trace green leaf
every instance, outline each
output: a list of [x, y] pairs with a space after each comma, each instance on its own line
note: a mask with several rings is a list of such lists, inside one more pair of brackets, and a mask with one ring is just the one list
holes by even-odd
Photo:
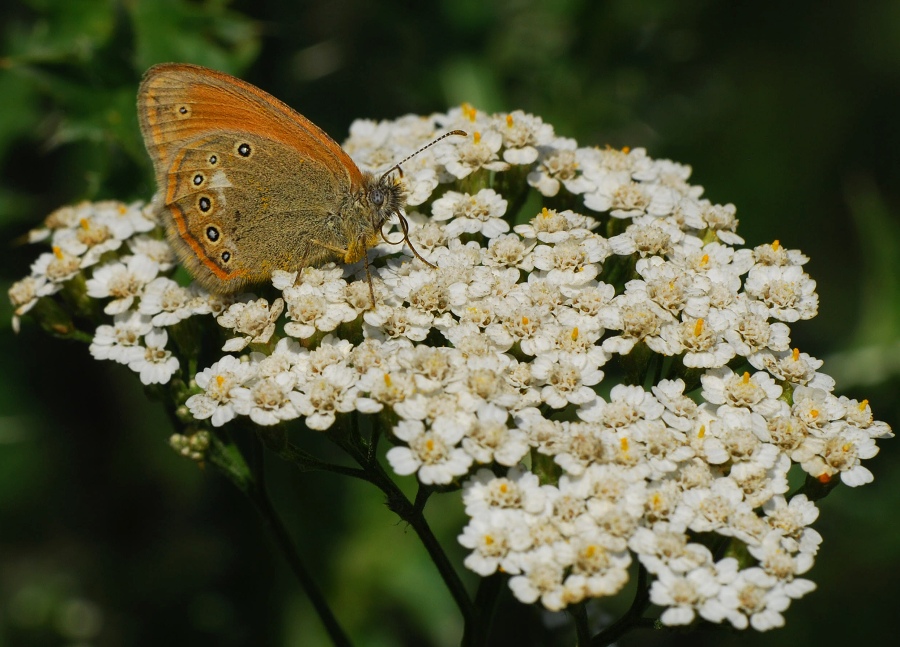
[[39, 14], [29, 27], [12, 26], [8, 31], [9, 36], [8, 45], [9, 56], [15, 63], [43, 63], [60, 62], [69, 64], [87, 61], [94, 57], [95, 52], [107, 43], [114, 32], [116, 21], [116, 3], [112, 0], [67, 0], [63, 2], [51, 0], [31, 0], [28, 4]]
[[137, 0], [127, 5], [136, 39], [136, 64], [142, 70], [161, 62], [193, 62], [231, 73], [239, 73], [254, 60], [260, 48], [259, 29], [253, 21], [227, 9], [223, 2], [188, 3], [183, 0]]

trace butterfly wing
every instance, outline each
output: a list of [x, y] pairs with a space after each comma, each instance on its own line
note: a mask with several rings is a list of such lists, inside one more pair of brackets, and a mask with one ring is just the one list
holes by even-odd
[[234, 292], [247, 284], [266, 280], [274, 269], [295, 269], [340, 256], [334, 252], [347, 247], [339, 215], [343, 204], [362, 182], [362, 173], [336, 142], [311, 122], [275, 98], [236, 78], [192, 65], [166, 64], [152, 67], [145, 76], [138, 95], [138, 111], [145, 143], [153, 161], [160, 190], [157, 199], [174, 247], [182, 261], [202, 285], [215, 292]]
[[258, 88], [235, 77], [197, 65], [168, 63], [151, 67], [145, 74], [138, 93], [138, 111], [141, 129], [159, 178], [179, 149], [194, 139], [221, 131], [243, 132], [279, 142], [305, 155], [318, 157], [334, 174], [346, 175], [355, 188], [361, 180], [361, 174], [353, 161], [333, 139], [317, 126], [281, 101]]

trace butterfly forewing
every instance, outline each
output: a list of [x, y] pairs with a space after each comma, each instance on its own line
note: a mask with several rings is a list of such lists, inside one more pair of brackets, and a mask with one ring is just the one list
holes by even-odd
[[222, 73], [193, 65], [165, 64], [152, 67], [145, 75], [138, 94], [138, 112], [145, 143], [153, 162], [159, 188], [154, 202], [165, 223], [171, 242], [182, 262], [202, 285], [215, 292], [234, 292], [248, 285], [267, 281], [275, 269], [292, 271], [331, 260], [350, 264], [362, 259], [379, 240], [380, 225], [404, 205], [400, 191], [384, 179], [362, 174], [350, 157], [322, 130], [280, 101], [248, 83]]
[[190, 141], [221, 131], [243, 132], [265, 137], [285, 144], [303, 156], [322, 160], [333, 174], [346, 177], [351, 186], [358, 187], [362, 174], [349, 156], [320, 128], [279, 100], [252, 85], [225, 74], [186, 64], [162, 64], [150, 68], [145, 75], [139, 91], [138, 109], [142, 132], [159, 176], [166, 169], [172, 155]]

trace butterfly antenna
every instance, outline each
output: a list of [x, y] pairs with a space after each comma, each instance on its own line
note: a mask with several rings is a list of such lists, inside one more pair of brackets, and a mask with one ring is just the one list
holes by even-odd
[[428, 266], [437, 270], [437, 267], [422, 256], [414, 246], [409, 237], [409, 225], [407, 220], [403, 214], [399, 212], [395, 212], [398, 218], [401, 228], [403, 232], [403, 236], [400, 241], [394, 242], [389, 239], [382, 228], [380, 233], [383, 240], [389, 244], [396, 245], [402, 242], [405, 242], [416, 257]]
[[[420, 153], [450, 136], [468, 136], [465, 131], [457, 129], [446, 133], [438, 137], [426, 145], [420, 148], [387, 170], [379, 179], [379, 183], [383, 181], [387, 176], [395, 170], [402, 176], [402, 170], [401, 165]], [[398, 211], [395, 212], [398, 217], [401, 228], [403, 232], [403, 237], [400, 242], [405, 242], [416, 257], [428, 266], [436, 269], [436, 267], [421, 255], [415, 248], [409, 238], [409, 226], [408, 222], [402, 213]], [[387, 237], [382, 229], [380, 232], [383, 240], [390, 244], [396, 244]]]
[[408, 161], [415, 156], [446, 138], [454, 135], [461, 136], [467, 136], [467, 132], [457, 129], [444, 134], [414, 152], [387, 170], [382, 176], [379, 181], [379, 183], [385, 179], [389, 174], [396, 170], [402, 175], [401, 165]]

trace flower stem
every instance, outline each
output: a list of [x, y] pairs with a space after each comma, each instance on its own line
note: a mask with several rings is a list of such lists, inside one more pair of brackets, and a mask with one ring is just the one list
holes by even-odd
[[376, 464], [379, 474], [373, 479], [373, 483], [387, 495], [389, 507], [413, 528], [424, 545], [456, 603], [467, 625], [473, 621], [475, 613], [474, 607], [462, 582], [436, 537], [433, 533], [423, 514], [416, 511], [415, 507], [406, 497], [397, 485], [385, 474], [380, 464]]
[[482, 647], [488, 644], [489, 634], [494, 614], [501, 590], [504, 578], [499, 572], [481, 579], [477, 591], [474, 605], [475, 613], [474, 620], [470, 623], [466, 623], [465, 631], [461, 643], [462, 647]]
[[386, 495], [388, 508], [411, 526], [422, 542], [459, 609], [467, 626], [473, 623], [475, 616], [475, 609], [463, 583], [433, 532], [423, 514], [424, 504], [431, 491], [421, 488], [414, 503], [410, 501], [395, 482], [387, 474], [379, 461], [370, 459], [370, 455], [366, 448], [355, 443], [344, 440], [339, 443], [365, 470], [368, 476], [368, 480]]
[[589, 647], [591, 639], [587, 612], [583, 602], [574, 605], [568, 610], [574, 621], [576, 632], [576, 643], [577, 647]]
[[265, 447], [280, 458], [290, 463], [302, 472], [319, 471], [329, 472], [366, 481], [371, 481], [364, 470], [325, 462], [320, 460], [286, 440], [277, 444], [270, 442], [268, 438], [261, 434]]
[[269, 496], [265, 483], [263, 455], [264, 451], [260, 439], [254, 433], [253, 438], [253, 450], [252, 477], [247, 488], [242, 488], [248, 496], [272, 534], [278, 547], [312, 604], [332, 642], [337, 647], [352, 647], [352, 643], [338, 622], [321, 591], [304, 564], [291, 537], [274, 507]]

